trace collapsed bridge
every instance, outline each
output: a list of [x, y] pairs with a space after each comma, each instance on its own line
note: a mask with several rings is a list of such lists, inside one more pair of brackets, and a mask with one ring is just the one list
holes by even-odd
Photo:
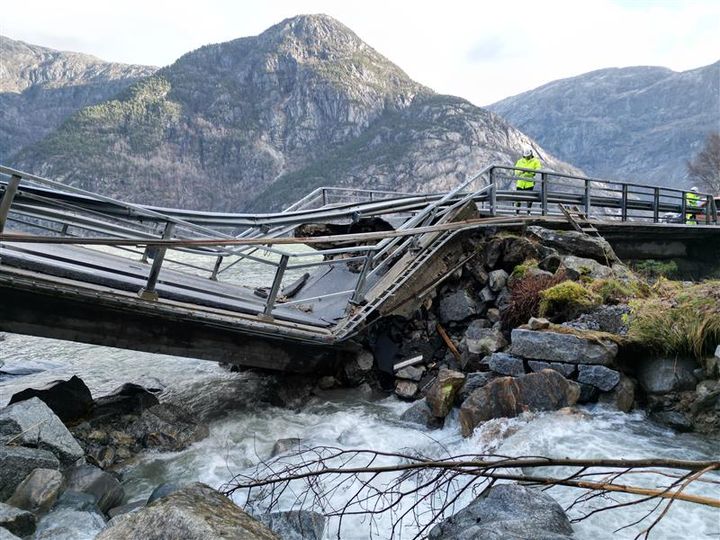
[[[152, 352], [209, 359], [251, 367], [300, 372], [314, 369], [318, 363], [339, 360], [353, 349], [353, 339], [375, 320], [391, 314], [409, 312], [474, 254], [463, 249], [462, 239], [481, 229], [520, 231], [530, 223], [552, 228], [576, 227], [580, 232], [600, 231], [620, 254], [647, 256], [668, 251], [688, 256], [720, 249], [720, 230], [714, 198], [702, 194], [703, 207], [690, 207], [682, 190], [608, 181], [544, 171], [537, 173], [535, 191], [512, 191], [515, 168], [492, 164], [448, 193], [426, 194], [322, 186], [281, 212], [258, 214], [232, 214], [161, 208], [127, 203], [0, 165], [0, 330]], [[693, 225], [662, 223], [666, 214], [690, 216]]]

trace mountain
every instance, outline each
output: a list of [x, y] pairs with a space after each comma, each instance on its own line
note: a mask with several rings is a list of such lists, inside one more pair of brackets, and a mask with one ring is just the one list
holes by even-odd
[[62, 52], [14, 40], [0, 35], [0, 160], [7, 161], [8, 157], [21, 148], [39, 140], [61, 124], [68, 117], [82, 108], [107, 100], [134, 82], [154, 72], [154, 67], [109, 63], [88, 55], [71, 52]]
[[[427, 191], [446, 189], [493, 160], [513, 164], [521, 147], [532, 142], [498, 116], [458, 98], [438, 95], [412, 79], [339, 22], [325, 15], [304, 15], [285, 20], [257, 36], [202, 47], [181, 57], [174, 64], [136, 82], [114, 98], [82, 109], [42, 140], [21, 150], [10, 161], [17, 167], [102, 193], [149, 204], [233, 211], [249, 208], [275, 209], [321, 184]], [[547, 165], [566, 172], [573, 169], [548, 155]]]
[[711, 65], [679, 73], [662, 67], [640, 67], [605, 69], [549, 83], [536, 89], [500, 101], [488, 107], [539, 142], [562, 159], [579, 164], [591, 175], [669, 186], [685, 186], [686, 164], [702, 147], [708, 133], [720, 130], [720, 61]]

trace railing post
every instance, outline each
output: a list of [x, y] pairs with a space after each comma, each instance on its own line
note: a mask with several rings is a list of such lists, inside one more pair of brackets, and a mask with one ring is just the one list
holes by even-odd
[[220, 267], [223, 260], [223, 255], [221, 255], [217, 257], [212, 273], [209, 279], [216, 281], [217, 281], [217, 278]]
[[490, 200], [489, 200], [491, 216], [497, 216], [497, 184], [494, 173], [494, 167], [490, 171]]
[[10, 208], [18, 189], [21, 177], [17, 175], [12, 175], [11, 178], [6, 187], [4, 195], [0, 203], [0, 233], [2, 233], [6, 224]]
[[323, 207], [327, 205], [327, 193], [325, 188], [323, 186], [322, 191], [322, 205]]
[[681, 209], [682, 223], [686, 225], [687, 217], [687, 203], [686, 192], [682, 191]]
[[548, 206], [547, 202], [548, 196], [548, 191], [547, 186], [548, 178], [546, 173], [541, 173], [541, 208], [542, 216], [546, 216], [548, 212]]
[[365, 255], [365, 259], [352, 296], [350, 300], [350, 304], [358, 304], [362, 302], [363, 298], [363, 291], [368, 271], [369, 271], [373, 257], [373, 250], [368, 250]]
[[622, 188], [622, 217], [621, 219], [624, 223], [628, 218], [628, 211], [627, 207], [628, 197], [628, 185], [623, 183]]
[[289, 255], [282, 255], [267, 299], [263, 314], [265, 318], [272, 318], [272, 311], [282, 282], [283, 276], [288, 264], [289, 259]]
[[60, 233], [61, 236], [67, 236], [67, 234], [69, 229], [69, 225], [68, 223], [64, 223], [62, 227]]
[[590, 181], [587, 179], [585, 179], [584, 200], [585, 198], [585, 214], [586, 218], [590, 218], [591, 206], [591, 194]]
[[[155, 289], [161, 268], [167, 248], [164, 246], [160, 246], [156, 248], [156, 252], [153, 260], [153, 264], [150, 270], [146, 286], [138, 291], [138, 295], [145, 300], [155, 301], [158, 299], [158, 295]], [[165, 227], [162, 237], [163, 240], [171, 239], [173, 235], [176, 223], [168, 222]]]
[[658, 224], [659, 220], [659, 215], [660, 193], [660, 188], [656, 187], [655, 186], [653, 196], [653, 222]]

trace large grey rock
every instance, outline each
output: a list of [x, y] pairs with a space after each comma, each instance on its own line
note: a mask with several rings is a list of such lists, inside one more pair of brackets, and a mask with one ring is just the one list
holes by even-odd
[[310, 511], [287, 511], [285, 512], [275, 512], [258, 516], [257, 519], [266, 525], [283, 540], [323, 540], [327, 519], [321, 514]]
[[409, 422], [421, 425], [431, 429], [441, 428], [444, 423], [444, 418], [440, 418], [433, 415], [431, 407], [426, 399], [422, 399], [414, 402], [400, 417], [401, 421]]
[[59, 419], [46, 404], [37, 397], [19, 402], [0, 410], [0, 440], [5, 441], [15, 438], [16, 444], [48, 450], [54, 454], [63, 465], [70, 465], [84, 456], [84, 452], [72, 435]]
[[36, 468], [49, 469], [58, 469], [60, 466], [60, 462], [50, 451], [32, 448], [8, 446], [0, 446], [0, 500], [3, 501], [10, 497], [18, 485]]
[[4, 503], [0, 502], [0, 527], [5, 529], [15, 535], [22, 537], [30, 535], [35, 531], [36, 525], [36, 517], [31, 512], [17, 508]]
[[166, 482], [157, 486], [150, 495], [145, 503], [149, 504], [157, 500], [167, 496], [175, 492], [180, 490], [183, 486], [180, 485], [173, 482]]
[[94, 496], [98, 507], [104, 512], [120, 504], [124, 496], [124, 490], [116, 478], [112, 475], [92, 465], [79, 465], [67, 471], [67, 490], [85, 493]]
[[217, 538], [236, 538], [246, 540], [279, 540], [279, 537], [264, 525], [247, 514], [226, 497], [203, 483], [193, 483], [174, 493], [155, 501], [139, 511], [116, 517], [116, 521], [97, 536], [97, 540], [168, 540], [172, 539], [195, 540], [205, 540]]
[[504, 484], [490, 488], [465, 508], [431, 529], [428, 539], [435, 540], [569, 540], [573, 538], [573, 530], [567, 517], [559, 504], [548, 495], [539, 490], [515, 484]]
[[396, 377], [402, 379], [410, 380], [415, 382], [419, 382], [427, 369], [423, 366], [408, 366], [403, 368], [396, 372]]
[[465, 383], [458, 393], [456, 400], [456, 404], [461, 405], [473, 391], [487, 384], [494, 379], [499, 378], [497, 374], [491, 371], [479, 371], [475, 372], [467, 373]]
[[496, 352], [485, 358], [489, 368], [494, 372], [502, 375], [517, 376], [523, 375], [525, 372], [524, 364], [523, 360], [509, 354], [500, 352]]
[[180, 451], [194, 442], [201, 440], [208, 436], [209, 432], [207, 425], [198, 422], [191, 414], [181, 407], [170, 403], [161, 403], [144, 411], [138, 420], [128, 427], [127, 431], [146, 447], [170, 451]]
[[612, 390], [620, 382], [620, 372], [610, 369], [604, 366], [596, 365], [580, 365], [577, 381], [581, 383], [589, 384], [604, 392]]
[[491, 354], [507, 346], [507, 342], [502, 333], [496, 329], [484, 327], [484, 321], [474, 321], [468, 326], [464, 337], [468, 352], [475, 354], [486, 355]]
[[441, 323], [458, 322], [474, 316], [480, 315], [482, 311], [482, 304], [476, 299], [472, 289], [462, 288], [444, 294], [440, 297], [438, 305], [438, 316]]
[[81, 511], [68, 508], [56, 508], [39, 521], [33, 540], [93, 540], [102, 530], [106, 525], [103, 515], [96, 511]]
[[626, 335], [628, 331], [628, 315], [631, 311], [628, 305], [603, 305], [588, 313], [583, 313], [573, 320], [565, 323], [562, 325], [580, 330], [602, 331], [620, 335]]
[[395, 394], [400, 398], [406, 400], [413, 400], [418, 390], [418, 387], [416, 383], [411, 381], [397, 379], [395, 385]]
[[577, 365], [568, 363], [551, 362], [547, 362], [532, 360], [528, 361], [529, 368], [533, 372], [539, 372], [545, 369], [552, 369], [559, 372], [564, 376], [568, 378], [572, 376], [577, 368]]
[[58, 499], [53, 509], [53, 510], [62, 509], [60, 508], [82, 512], [101, 513], [101, 512], [97, 505], [97, 497], [89, 493], [85, 493], [69, 490], [65, 490]]
[[590, 258], [579, 257], [572, 255], [562, 256], [562, 263], [561, 267], [565, 272], [569, 279], [576, 280], [582, 277], [588, 277], [594, 279], [603, 279], [611, 277], [613, 274], [612, 269]]
[[602, 263], [606, 264], [608, 260], [612, 262], [617, 258], [610, 244], [604, 239], [590, 236], [576, 231], [567, 231], [551, 230], [536, 226], [529, 226], [527, 230], [531, 237], [538, 239], [545, 246], [555, 248], [559, 253], [574, 255], [580, 257], [590, 258]]
[[142, 386], [132, 383], [126, 383], [112, 391], [111, 393], [97, 398], [94, 403], [93, 414], [93, 418], [97, 419], [118, 417], [122, 415], [140, 415], [145, 410], [160, 403], [154, 392]]
[[576, 382], [569, 381], [557, 372], [552, 370], [546, 370], [539, 373], [533, 373], [519, 377], [501, 377], [474, 391], [461, 406], [459, 418], [463, 436], [470, 436], [477, 425], [490, 419], [504, 417], [514, 417], [526, 411], [554, 410], [575, 404], [580, 396], [580, 389]]
[[599, 341], [581, 338], [575, 335], [545, 331], [539, 332], [521, 329], [514, 329], [511, 333], [511, 353], [524, 358], [558, 362], [590, 364], [612, 365], [618, 351], [617, 343], [607, 340]]
[[67, 380], [59, 380], [53, 381], [39, 388], [28, 388], [13, 395], [10, 400], [10, 404], [36, 397], [43, 401], [63, 422], [69, 422], [85, 417], [90, 411], [93, 405], [93, 399], [87, 385], [76, 375]]
[[433, 416], [444, 418], [452, 408], [454, 403], [455, 397], [459, 389], [463, 386], [465, 379], [465, 375], [459, 372], [443, 368], [439, 372], [433, 384], [428, 390], [426, 397], [427, 401], [431, 408]]
[[637, 370], [638, 382], [648, 394], [660, 394], [694, 389], [697, 381], [693, 373], [697, 366], [693, 360], [686, 358], [654, 358], [641, 361]]
[[611, 391], [600, 396], [599, 402], [611, 405], [623, 412], [629, 412], [633, 407], [635, 396], [635, 383], [628, 377], [621, 374], [619, 383]]
[[15, 490], [13, 494], [6, 502], [11, 505], [31, 512], [35, 514], [47, 512], [54, 504], [63, 486], [63, 476], [61, 472], [55, 469], [34, 469]]

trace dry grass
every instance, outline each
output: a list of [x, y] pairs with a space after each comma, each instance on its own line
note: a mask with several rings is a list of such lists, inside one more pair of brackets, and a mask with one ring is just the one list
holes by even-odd
[[510, 288], [511, 292], [509, 305], [503, 310], [502, 315], [503, 327], [507, 329], [515, 328], [525, 323], [532, 317], [538, 315], [541, 298], [540, 293], [545, 290], [566, 280], [565, 274], [561, 272], [556, 275], [550, 276], [528, 276], [522, 279], [514, 280]]

